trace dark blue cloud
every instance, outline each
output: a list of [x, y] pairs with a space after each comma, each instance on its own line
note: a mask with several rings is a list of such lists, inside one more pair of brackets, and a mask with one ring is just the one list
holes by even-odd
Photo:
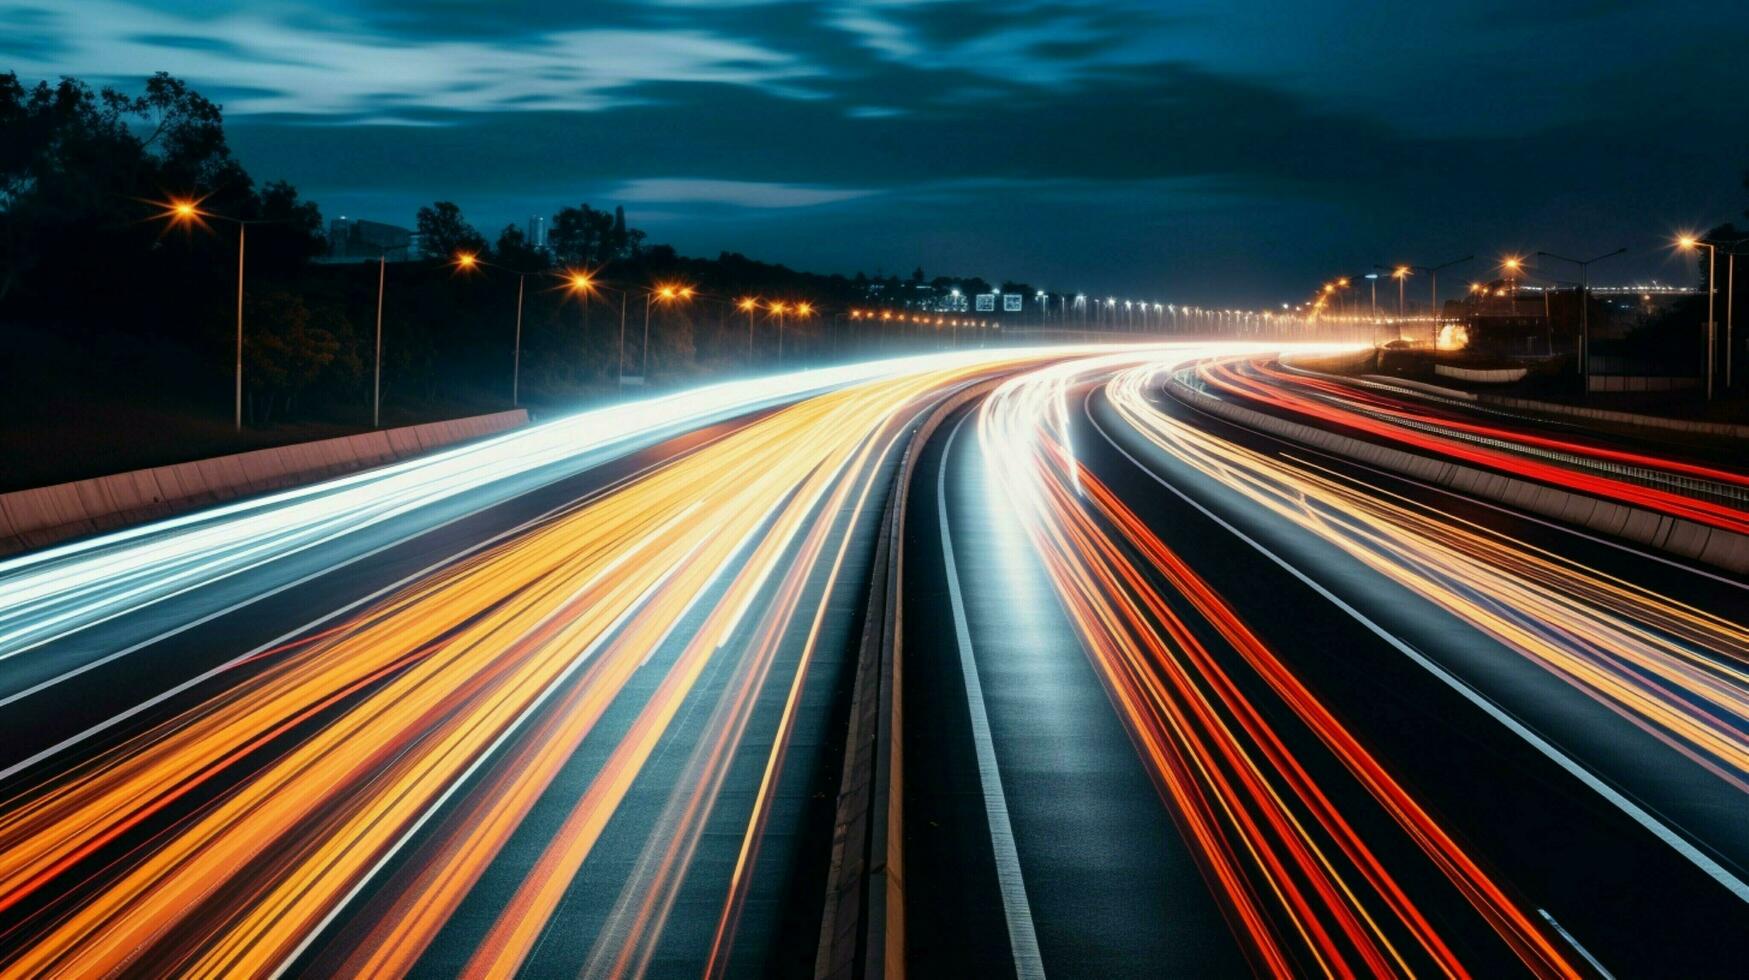
[[123, 81], [166, 68], [224, 101], [235, 147], [260, 177], [288, 176], [328, 208], [405, 222], [420, 202], [454, 198], [489, 226], [583, 199], [622, 199], [662, 237], [699, 252], [730, 248], [833, 268], [943, 266], [1112, 291], [1171, 291], [1192, 302], [1299, 289], [1331, 270], [1500, 248], [1612, 246], [1740, 211], [1735, 171], [1749, 161], [1749, 93], [1737, 66], [1749, 43], [1749, 19], [1738, 6], [1693, 0], [1561, 0], [1533, 5], [1493, 0], [1367, 8], [1332, 0], [1288, 4], [1069, 0], [822, 2], [351, 0], [267, 7], [238, 0], [0, 0], [0, 42], [23, 74]]

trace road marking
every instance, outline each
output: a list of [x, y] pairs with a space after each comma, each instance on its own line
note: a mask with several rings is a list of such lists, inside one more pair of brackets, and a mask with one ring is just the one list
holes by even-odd
[[953, 443], [969, 414], [961, 417], [950, 433], [940, 461], [937, 484], [938, 516], [947, 580], [986, 813], [992, 841], [998, 880], [1017, 977], [1043, 979], [1045, 975], [991, 735], [989, 722], [971, 642], [948, 523], [945, 479]]
[[1614, 980], [1614, 976], [1565, 928], [1545, 909], [1539, 907], [1537, 911], [1546, 922], [1562, 937], [1606, 980]]
[[1083, 400], [1083, 414], [1110, 445], [1150, 478], [1296, 578], [1500, 723], [1646, 829], [1741, 900], [1749, 904], [1749, 886], [1639, 804], [1611, 786], [1499, 706], [1407, 642], [1400, 639], [1303, 572], [1160, 476], [1120, 445], [1092, 415], [1091, 390]]

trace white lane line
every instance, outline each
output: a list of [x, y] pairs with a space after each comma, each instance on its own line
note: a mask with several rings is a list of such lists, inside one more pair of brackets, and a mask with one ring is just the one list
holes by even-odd
[[[445, 557], [379, 589], [336, 608], [285, 633], [46, 748], [29, 757], [0, 770], [0, 783], [19, 773], [134, 716], [223, 673], [265, 651], [295, 639], [329, 621], [395, 591], [487, 547], [529, 529], [569, 509], [584, 506], [620, 488], [655, 469], [677, 461], [738, 431], [740, 426], [687, 451], [651, 463], [619, 479], [560, 504], [532, 518]], [[481, 511], [474, 511], [319, 571], [287, 585], [243, 601], [154, 638], [72, 670], [0, 701], [1, 707], [168, 637], [308, 580], [397, 545], [403, 544]]]
[[937, 484], [938, 516], [946, 573], [980, 779], [994, 853], [997, 874], [1017, 977], [1042, 980], [1045, 976], [991, 734], [989, 722], [971, 642], [948, 523], [945, 478], [953, 444], [968, 415], [962, 416], [951, 432], [941, 458]]
[[1604, 980], [1614, 980], [1614, 976], [1582, 944], [1545, 909], [1537, 908], [1538, 912], [1545, 921], [1577, 951]]
[[1091, 390], [1083, 402], [1084, 414], [1111, 446], [1156, 482], [1295, 577], [1504, 726], [1635, 821], [1741, 900], [1749, 903], [1749, 886], [1637, 803], [1607, 783], [1483, 695], [1409, 644], [1391, 633], [1275, 553], [1171, 484], [1122, 447], [1091, 414]]

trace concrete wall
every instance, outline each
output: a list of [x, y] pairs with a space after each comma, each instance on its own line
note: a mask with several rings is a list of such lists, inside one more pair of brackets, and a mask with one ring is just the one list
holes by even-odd
[[135, 524], [230, 499], [298, 485], [407, 458], [441, 447], [515, 428], [527, 423], [526, 409], [509, 411], [271, 448], [20, 491], [0, 495], [0, 555], [40, 547], [63, 540]]
[[1749, 537], [1735, 532], [1461, 464], [1380, 445], [1273, 416], [1215, 398], [1174, 381], [1170, 385], [1173, 394], [1185, 402], [1231, 422], [1429, 483], [1630, 541], [1736, 573], [1749, 572]]
[[[1676, 431], [1738, 439], [1749, 438], [1749, 426], [1729, 423], [1682, 419], [1514, 397], [1492, 393], [1474, 393], [1389, 375], [1361, 374], [1358, 379], [1420, 391], [1428, 394], [1490, 406], [1550, 415], [1584, 418], [1631, 427]], [[1297, 357], [1282, 357], [1281, 364], [1290, 370], [1339, 382], [1358, 380], [1341, 372], [1341, 368], [1329, 367], [1312, 359]]]

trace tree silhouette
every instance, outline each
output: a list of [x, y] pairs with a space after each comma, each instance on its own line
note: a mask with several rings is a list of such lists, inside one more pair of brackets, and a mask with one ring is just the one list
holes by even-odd
[[417, 214], [416, 225], [420, 240], [420, 253], [427, 258], [448, 260], [461, 251], [480, 255], [487, 251], [487, 244], [483, 235], [463, 219], [460, 207], [451, 202], [440, 201], [429, 207], [422, 207]]
[[546, 255], [540, 250], [531, 245], [523, 229], [515, 223], [507, 224], [500, 233], [494, 248], [497, 262], [509, 268], [519, 271], [533, 271], [546, 267], [547, 263]]

